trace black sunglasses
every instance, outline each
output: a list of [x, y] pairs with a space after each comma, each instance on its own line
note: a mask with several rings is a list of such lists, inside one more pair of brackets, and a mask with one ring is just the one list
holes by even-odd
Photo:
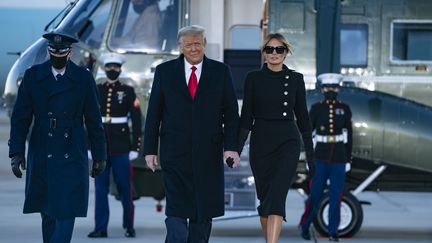
[[279, 46], [275, 47], [271, 46], [265, 46], [264, 49], [263, 49], [266, 54], [272, 54], [276, 49], [276, 53], [279, 54], [283, 54], [284, 52], [287, 48], [284, 46]]

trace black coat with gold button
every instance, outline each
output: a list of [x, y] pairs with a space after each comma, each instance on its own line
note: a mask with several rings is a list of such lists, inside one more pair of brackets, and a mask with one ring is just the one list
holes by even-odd
[[336, 100], [323, 100], [312, 105], [310, 111], [310, 117], [312, 126], [312, 130], [315, 130], [315, 134], [319, 136], [326, 136], [328, 138], [343, 134], [343, 129], [346, 129], [346, 133], [347, 141], [329, 142], [316, 142], [315, 155], [316, 159], [326, 162], [341, 163], [351, 162], [352, 140], [352, 132], [351, 111], [348, 105]]
[[[100, 108], [104, 123], [106, 138], [107, 138], [108, 152], [109, 155], [116, 155], [129, 153], [129, 151], [140, 151], [141, 145], [142, 126], [140, 104], [132, 87], [118, 81], [113, 83], [106, 82], [98, 85], [99, 93]], [[128, 122], [123, 122], [117, 123], [115, 119], [120, 119], [129, 120], [129, 117], [132, 122], [132, 142], [131, 139], [131, 134]]]

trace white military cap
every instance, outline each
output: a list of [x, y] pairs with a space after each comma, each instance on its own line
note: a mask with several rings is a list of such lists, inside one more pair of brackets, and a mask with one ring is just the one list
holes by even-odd
[[340, 74], [334, 73], [322, 73], [324, 74], [320, 74], [317, 78], [321, 83], [321, 85], [339, 85], [343, 78], [344, 77]]
[[115, 53], [108, 53], [103, 55], [102, 55], [101, 59], [104, 65], [108, 64], [113, 63], [121, 65], [125, 62], [125, 57], [122, 55]]

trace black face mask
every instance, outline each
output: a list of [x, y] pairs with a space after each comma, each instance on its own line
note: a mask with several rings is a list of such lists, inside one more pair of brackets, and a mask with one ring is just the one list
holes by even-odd
[[104, 71], [106, 72], [106, 75], [109, 80], [116, 81], [118, 78], [120, 74], [120, 72], [118, 71], [113, 70]]
[[50, 56], [50, 61], [52, 65], [55, 69], [62, 69], [67, 66], [66, 65], [68, 61], [68, 55], [63, 56], [59, 57], [51, 55]]
[[330, 100], [335, 100], [337, 97], [338, 93], [334, 91], [326, 91], [328, 92], [324, 92], [324, 95], [325, 99]]

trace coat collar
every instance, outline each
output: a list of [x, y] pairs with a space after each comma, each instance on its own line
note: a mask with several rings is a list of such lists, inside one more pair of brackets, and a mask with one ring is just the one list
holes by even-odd
[[[180, 77], [180, 80], [176, 81], [176, 85], [180, 86], [179, 88], [183, 94], [187, 96], [190, 100], [192, 100], [187, 86], [185, 70], [184, 66], [185, 64], [184, 59], [184, 55], [182, 54], [176, 59], [176, 64], [177, 76]], [[212, 70], [212, 64], [209, 59], [205, 56], [204, 55], [202, 66], [202, 70], [200, 78], [198, 84], [196, 95], [194, 100], [198, 100], [201, 95], [199, 94], [204, 92], [200, 90], [206, 89], [205, 88], [211, 76], [210, 73], [211, 68]]]
[[40, 68], [37, 69], [35, 79], [40, 82], [45, 86], [47, 86], [47, 90], [49, 90], [48, 95], [50, 97], [59, 93], [61, 93], [72, 88], [75, 81], [76, 83], [76, 76], [74, 79], [74, 73], [76, 73], [77, 66], [73, 62], [69, 61], [67, 65], [65, 73], [60, 81], [56, 81], [52, 73], [50, 60], [49, 60], [41, 64]]

